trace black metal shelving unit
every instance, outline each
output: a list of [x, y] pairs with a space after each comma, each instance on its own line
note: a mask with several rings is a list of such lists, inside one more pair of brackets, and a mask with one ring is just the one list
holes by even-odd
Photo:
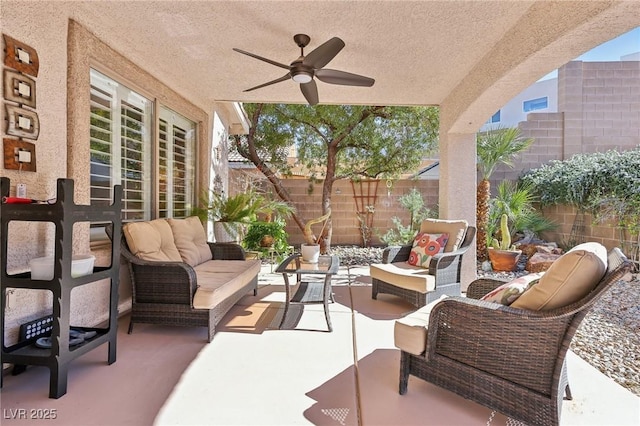
[[[121, 235], [122, 186], [114, 186], [114, 197], [111, 206], [75, 205], [74, 200], [74, 182], [70, 179], [57, 179], [57, 198], [53, 204], [14, 204], [0, 203], [0, 239], [1, 295], [0, 300], [3, 326], [0, 331], [1, 344], [0, 362], [18, 365], [37, 365], [49, 367], [50, 373], [49, 398], [59, 398], [67, 392], [67, 376], [69, 365], [74, 359], [103, 344], [108, 342], [108, 365], [116, 361], [117, 316], [120, 244], [111, 244], [111, 265], [107, 267], [94, 267], [93, 274], [77, 277], [71, 277], [73, 225], [78, 222], [107, 222], [111, 224], [113, 235]], [[52, 348], [48, 349], [37, 348], [28, 340], [6, 347], [4, 326], [7, 290], [19, 288], [50, 290], [53, 294], [53, 325], [51, 333]], [[8, 275], [7, 268], [9, 223], [14, 221], [27, 222], [52, 222], [55, 226], [54, 276], [52, 280], [32, 280], [30, 272]], [[76, 346], [69, 347], [70, 312], [71, 292], [73, 288], [104, 279], [110, 279], [109, 319], [106, 328], [83, 328], [98, 332], [95, 336]], [[2, 177], [0, 181], [0, 196], [9, 196], [10, 179]]]

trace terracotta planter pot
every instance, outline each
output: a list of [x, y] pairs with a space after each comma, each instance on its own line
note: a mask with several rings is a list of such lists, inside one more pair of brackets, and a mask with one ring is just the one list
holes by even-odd
[[498, 250], [500, 249], [489, 248], [488, 253], [491, 264], [494, 271], [501, 271], [510, 272], [515, 269], [522, 252], [521, 250]]
[[266, 236], [263, 236], [260, 242], [260, 246], [263, 247], [267, 248], [272, 246], [274, 244], [274, 240], [273, 236], [269, 235], [264, 235]]

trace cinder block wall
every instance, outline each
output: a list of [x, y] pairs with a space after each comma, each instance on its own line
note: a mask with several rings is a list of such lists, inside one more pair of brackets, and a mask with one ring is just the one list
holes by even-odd
[[517, 179], [522, 173], [539, 166], [551, 160], [562, 160], [570, 158], [573, 154], [600, 152], [615, 149], [620, 151], [634, 148], [640, 144], [640, 63], [636, 61], [602, 62], [589, 62], [573, 61], [558, 69], [558, 113], [530, 113], [525, 121], [518, 124], [523, 136], [535, 139], [534, 145], [516, 160], [513, 169], [503, 166], [497, 168], [491, 179], [493, 189], [502, 179]]
[[[609, 249], [616, 247], [621, 248], [627, 255], [631, 255], [630, 248], [633, 243], [632, 236], [626, 231], [622, 232], [614, 221], [609, 221], [601, 223], [594, 222], [594, 218], [589, 214], [577, 214], [576, 208], [572, 206], [561, 205], [546, 207], [542, 209], [544, 216], [552, 220], [559, 225], [556, 231], [545, 234], [543, 237], [549, 241], [556, 241], [560, 246], [572, 245], [583, 242], [590, 241], [599, 242]], [[572, 229], [576, 226], [576, 233], [572, 237]]]
[[[379, 181], [377, 191], [373, 192], [374, 186], [370, 186], [370, 205], [374, 205], [375, 209], [373, 215], [373, 234], [371, 245], [381, 245], [378, 235], [385, 233], [388, 228], [393, 227], [391, 217], [398, 216], [406, 226], [409, 221], [409, 213], [399, 205], [398, 198], [407, 193], [413, 188], [418, 189], [422, 195], [426, 205], [437, 210], [438, 194], [438, 180], [401, 180], [394, 182], [389, 192], [385, 181]], [[332, 227], [333, 231], [332, 240], [332, 245], [356, 245], [361, 246], [363, 242], [360, 230], [353, 190], [350, 181], [338, 181], [334, 184], [331, 198], [332, 218]], [[299, 214], [306, 220], [321, 216], [322, 182], [315, 184], [310, 184], [306, 179], [286, 179], [284, 184], [295, 202]], [[298, 245], [303, 242], [302, 233], [293, 221], [289, 221], [286, 231], [289, 235], [289, 242], [293, 245]], [[321, 225], [315, 225], [311, 228], [317, 233], [320, 232]], [[355, 187], [358, 193], [360, 194], [359, 187]]]

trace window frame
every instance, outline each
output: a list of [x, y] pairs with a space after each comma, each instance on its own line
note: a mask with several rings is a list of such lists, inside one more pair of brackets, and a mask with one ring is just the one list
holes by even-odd
[[[160, 153], [160, 123], [162, 113], [179, 117], [178, 121], [190, 123], [192, 133], [189, 143], [190, 151], [187, 155], [191, 171], [185, 178], [190, 186], [189, 193], [190, 199], [185, 200], [186, 207], [185, 216], [175, 216], [176, 217], [186, 217], [191, 214], [197, 202], [198, 176], [198, 160], [199, 135], [201, 123], [189, 117], [189, 115], [160, 101], [155, 97], [126, 79], [95, 64], [91, 64], [89, 68], [90, 75], [94, 71], [100, 74], [117, 85], [125, 88], [134, 94], [148, 100], [151, 106], [150, 119], [149, 152], [142, 161], [149, 161], [150, 165], [143, 180], [149, 181], [149, 207], [145, 211], [143, 218], [129, 219], [123, 218], [123, 222], [154, 219], [165, 217], [174, 217], [173, 210], [166, 216], [161, 215], [159, 198], [160, 198], [159, 169]], [[121, 174], [111, 171], [110, 192], [112, 198], [113, 185], [117, 184], [115, 177]], [[90, 76], [89, 90], [91, 98], [93, 90], [93, 82]], [[90, 201], [94, 202], [93, 195], [89, 194]], [[119, 135], [120, 147], [122, 147], [122, 141]], [[93, 116], [90, 111], [90, 121]], [[116, 130], [111, 130], [114, 135]], [[90, 152], [90, 162], [92, 157]]]
[[[537, 98], [523, 101], [523, 112], [530, 112], [543, 109], [547, 109], [549, 106], [548, 100], [548, 96], [545, 96]], [[544, 106], [538, 106], [543, 104], [544, 102]]]

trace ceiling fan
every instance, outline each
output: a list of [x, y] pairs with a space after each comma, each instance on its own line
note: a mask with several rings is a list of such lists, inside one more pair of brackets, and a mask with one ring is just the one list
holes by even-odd
[[304, 49], [310, 42], [310, 36], [303, 34], [297, 34], [292, 37], [301, 50], [300, 57], [293, 61], [289, 66], [234, 47], [233, 50], [268, 63], [288, 70], [287, 74], [279, 78], [243, 91], [247, 92], [290, 79], [300, 84], [301, 91], [309, 105], [315, 105], [319, 102], [317, 86], [315, 82], [314, 77], [325, 83], [342, 85], [370, 87], [374, 84], [375, 80], [371, 78], [342, 71], [323, 68], [344, 48], [345, 44], [340, 38], [334, 37], [318, 47], [305, 56]]

